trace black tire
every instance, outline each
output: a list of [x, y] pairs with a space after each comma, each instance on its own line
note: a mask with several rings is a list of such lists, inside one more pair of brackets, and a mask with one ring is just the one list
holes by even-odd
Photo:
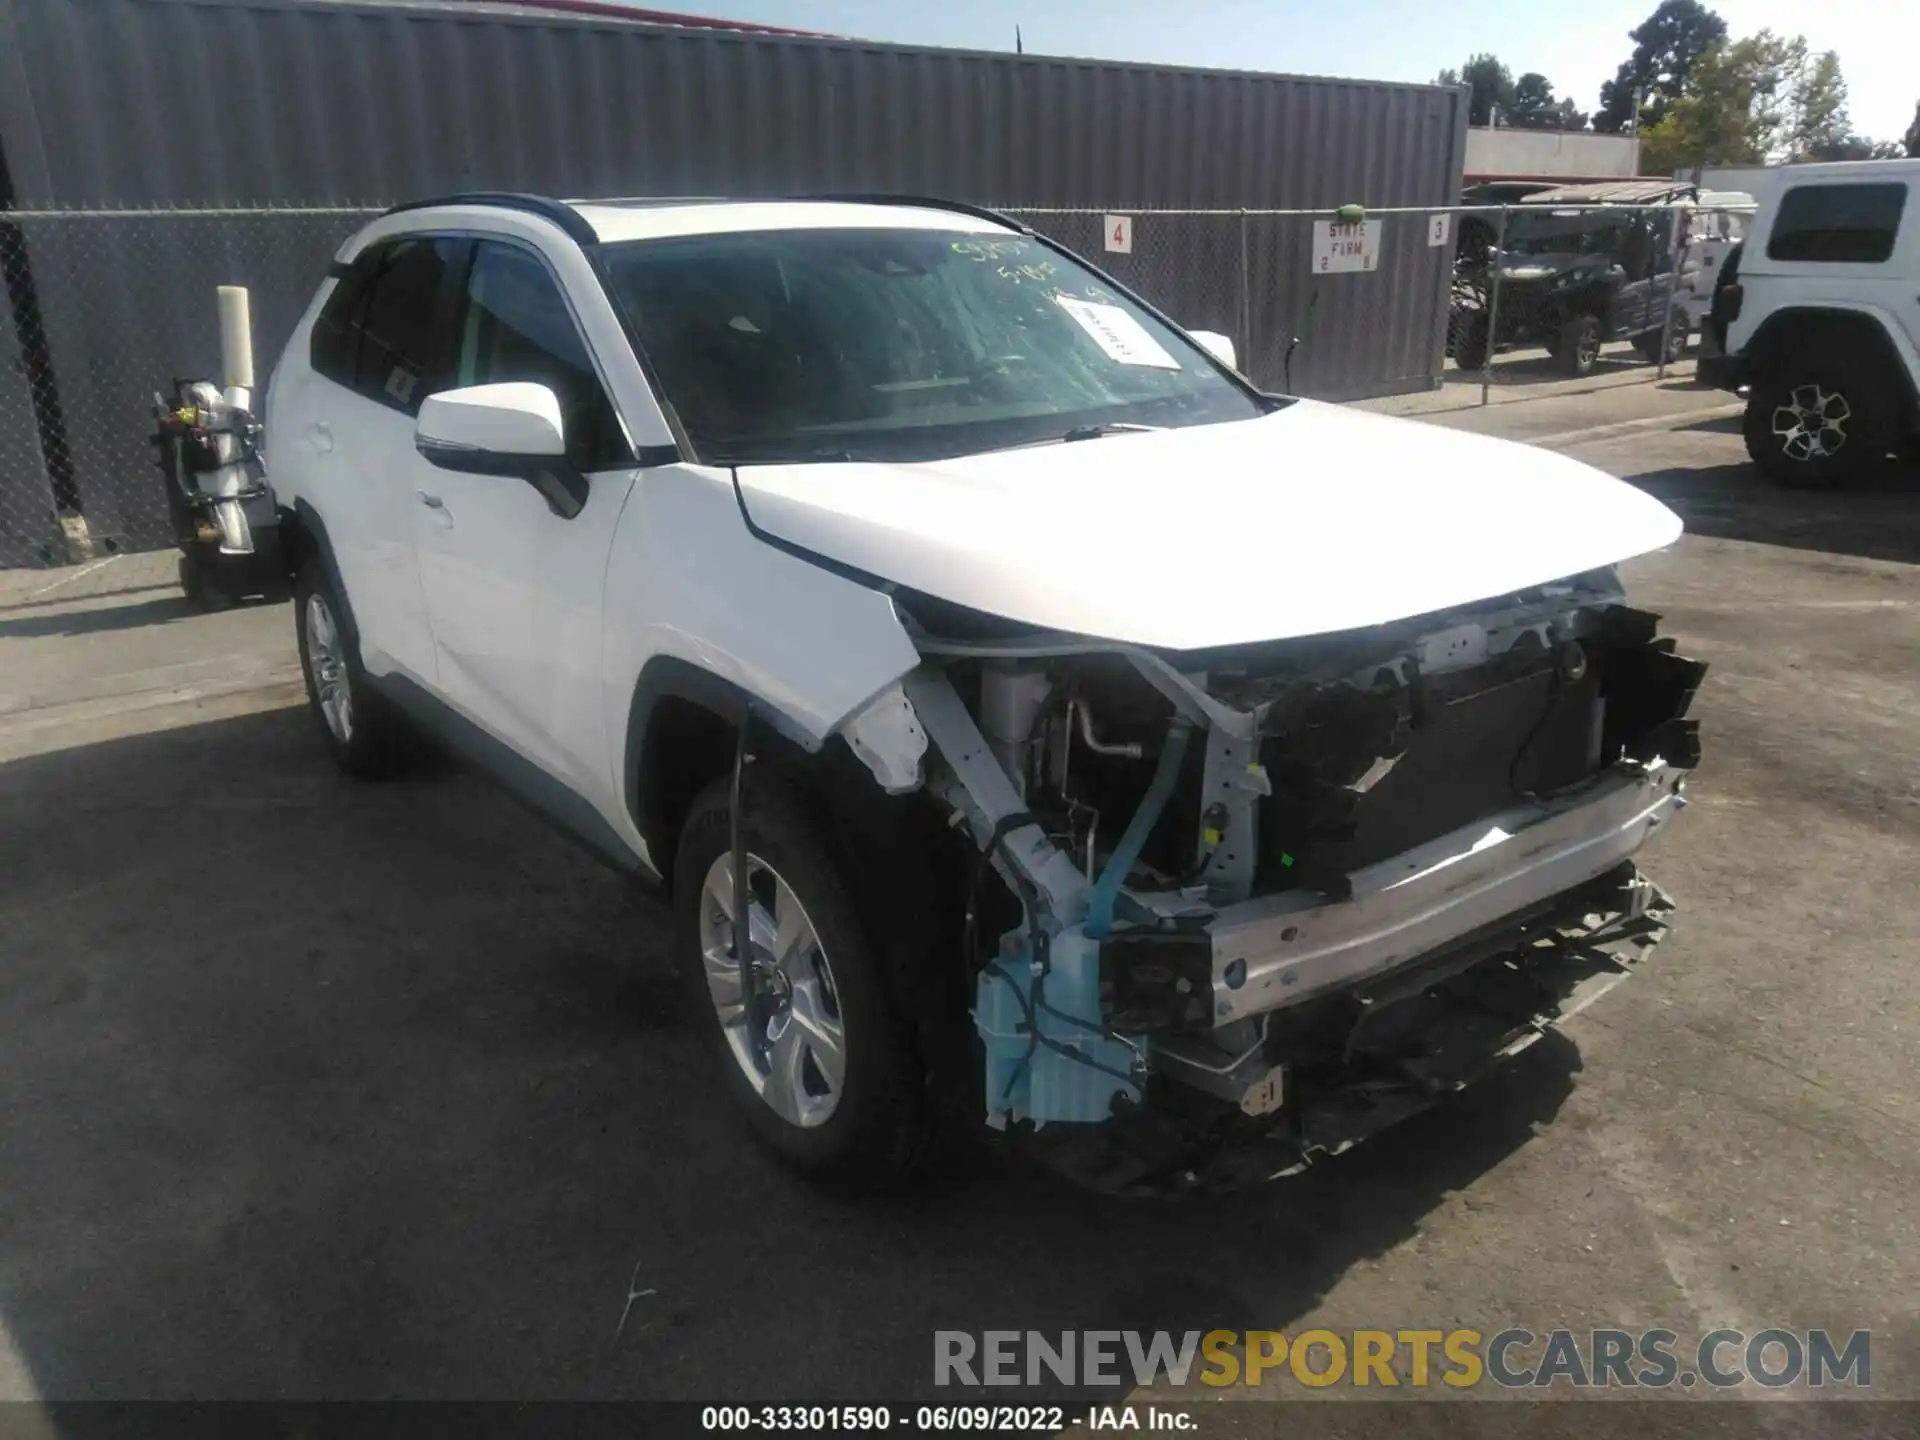
[[1756, 467], [1775, 482], [1798, 488], [1819, 488], [1845, 484], [1885, 459], [1898, 439], [1898, 404], [1885, 383], [1868, 368], [1840, 356], [1815, 352], [1803, 359], [1787, 359], [1752, 383], [1743, 422], [1743, 438]]
[[[1684, 313], [1676, 310], [1671, 319], [1669, 328], [1664, 336], [1666, 343], [1666, 363], [1671, 365], [1684, 358], [1691, 334], [1690, 323]], [[1652, 330], [1634, 338], [1634, 344], [1639, 353], [1651, 363], [1660, 363], [1663, 334], [1662, 330]]]
[[204, 607], [206, 598], [202, 574], [198, 565], [184, 553], [177, 561], [178, 580], [185, 599], [194, 607]]
[[1484, 315], [1467, 317], [1460, 326], [1452, 351], [1456, 365], [1460, 370], [1477, 372], [1483, 368], [1488, 358], [1488, 329]]
[[1667, 339], [1665, 360], [1668, 365], [1676, 364], [1685, 358], [1692, 336], [1692, 322], [1685, 313], [1677, 310], [1672, 317]]
[[[395, 772], [403, 748], [399, 721], [372, 690], [360, 661], [358, 639], [346, 611], [317, 560], [310, 560], [294, 582], [294, 619], [298, 650], [312, 715], [335, 762], [348, 773], [361, 779], [380, 779]], [[337, 649], [330, 662], [315, 653], [309, 608], [317, 605], [322, 609], [337, 639]], [[350, 707], [344, 729], [329, 717], [325, 697], [329, 682], [343, 686]]]
[[714, 781], [695, 799], [681, 833], [674, 865], [675, 952], [688, 1010], [731, 1095], [759, 1140], [784, 1162], [815, 1181], [855, 1190], [894, 1189], [915, 1172], [926, 1155], [933, 1122], [925, 1100], [926, 1083], [910, 1024], [897, 1012], [882, 981], [871, 937], [877, 928], [864, 924], [850, 880], [825, 827], [813, 820], [801, 794], [778, 780], [755, 774], [748, 790], [743, 827], [749, 874], [758, 886], [782, 881], [800, 904], [818, 941], [842, 1038], [843, 1067], [838, 1095], [824, 1121], [805, 1127], [775, 1110], [748, 1076], [736, 1054], [708, 985], [704, 950], [708, 919], [704, 892], [711, 867], [730, 852], [730, 778]]
[[1577, 377], [1590, 375], [1598, 362], [1601, 341], [1599, 320], [1591, 315], [1574, 315], [1563, 321], [1553, 351], [1555, 360], [1567, 374]]

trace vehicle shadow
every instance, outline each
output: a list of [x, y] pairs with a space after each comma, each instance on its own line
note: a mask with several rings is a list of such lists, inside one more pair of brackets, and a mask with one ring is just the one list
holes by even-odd
[[662, 910], [471, 776], [448, 770], [383, 785], [354, 784], [330, 769], [302, 710], [289, 709], [80, 748], [0, 765], [0, 909], [10, 938], [0, 984], [0, 1173], [19, 1178], [0, 1217], [0, 1318], [38, 1393], [49, 1398], [877, 1399], [928, 1395], [936, 1330], [1287, 1329], [1352, 1266], [1404, 1242], [1442, 1199], [1511, 1156], [1571, 1093], [1578, 1052], [1555, 1037], [1436, 1110], [1298, 1178], [1242, 1195], [1147, 1203], [1096, 1198], [1002, 1160], [950, 1165], [916, 1193], [884, 1200], [835, 1197], [800, 1183], [751, 1146], [675, 1006]]
[[170, 595], [118, 605], [91, 605], [86, 609], [75, 608], [56, 613], [20, 614], [0, 610], [0, 638], [30, 638], [90, 634], [138, 628], [185, 619], [203, 612], [177, 592]]
[[[1830, 490], [1800, 490], [1784, 487], [1762, 476], [1749, 463], [1659, 470], [1622, 477], [1666, 503], [1682, 517], [1689, 533], [1881, 560], [1920, 564], [1920, 465], [1890, 461], [1856, 483]], [[1717, 427], [1719, 422], [1707, 421], [1701, 427]]]
[[1650, 379], [1655, 371], [1654, 364], [1629, 347], [1618, 351], [1603, 351], [1586, 375], [1575, 377], [1558, 361], [1544, 351], [1515, 354], [1503, 353], [1495, 357], [1491, 373], [1494, 385], [1529, 384], [1576, 379], [1591, 379], [1622, 374], [1632, 371], [1644, 372]]

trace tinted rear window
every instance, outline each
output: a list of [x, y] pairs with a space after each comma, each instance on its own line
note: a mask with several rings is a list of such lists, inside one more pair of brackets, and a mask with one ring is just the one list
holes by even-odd
[[383, 251], [377, 247], [362, 252], [345, 275], [339, 279], [314, 324], [310, 339], [310, 364], [317, 373], [348, 387], [354, 386], [358, 349], [366, 299]]
[[1768, 243], [1767, 256], [1775, 260], [1834, 263], [1881, 263], [1888, 259], [1893, 250], [1906, 198], [1905, 184], [1798, 185], [1784, 194]]

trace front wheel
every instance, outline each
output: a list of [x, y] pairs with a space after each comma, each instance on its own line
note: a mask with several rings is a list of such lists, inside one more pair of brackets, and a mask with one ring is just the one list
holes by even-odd
[[1819, 487], [1844, 483], [1886, 457], [1895, 440], [1895, 406], [1884, 385], [1845, 362], [1815, 356], [1755, 381], [1751, 387], [1742, 432], [1750, 457], [1762, 472], [1780, 483], [1800, 487]]
[[790, 1166], [816, 1179], [864, 1188], [887, 1188], [903, 1179], [921, 1159], [929, 1129], [924, 1079], [908, 1027], [891, 1004], [854, 900], [853, 878], [835, 862], [824, 828], [811, 819], [801, 796], [779, 783], [757, 779], [748, 791], [743, 826], [746, 873], [746, 976], [734, 944], [738, 923], [733, 881], [729, 780], [717, 780], [696, 799], [683, 829], [675, 860], [676, 955], [692, 1014], [715, 1058], [721, 1081], [761, 1141]]
[[1575, 315], [1566, 320], [1561, 327], [1553, 353], [1561, 367], [1570, 375], [1579, 377], [1591, 374], [1600, 356], [1601, 344], [1600, 326], [1597, 318], [1591, 315]]
[[1478, 371], [1484, 368], [1490, 354], [1490, 337], [1485, 315], [1481, 313], [1472, 313], [1456, 321], [1452, 341], [1452, 355], [1458, 368], [1463, 371]]
[[184, 597], [189, 604], [199, 608], [205, 608], [207, 597], [203, 574], [198, 564], [190, 557], [184, 554], [177, 560], [177, 578]]

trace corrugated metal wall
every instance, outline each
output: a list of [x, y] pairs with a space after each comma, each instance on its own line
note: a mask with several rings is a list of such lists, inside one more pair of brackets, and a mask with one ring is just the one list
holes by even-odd
[[[886, 190], [938, 194], [1008, 207], [1221, 208], [1446, 205], [1456, 196], [1467, 129], [1461, 92], [1430, 87], [1217, 72], [641, 25], [496, 5], [260, 0], [0, 0], [0, 143], [17, 207], [339, 205], [487, 187], [566, 195], [759, 194]], [[1251, 373], [1277, 387], [1287, 338], [1312, 327], [1293, 364], [1295, 389], [1336, 399], [1427, 387], [1438, 372], [1447, 283], [1445, 257], [1393, 222], [1379, 273], [1313, 280], [1303, 221], [1249, 221]], [[78, 324], [56, 295], [42, 300], [66, 413], [140, 416], [159, 372], [134, 395], [104, 373], [96, 348], [117, 325], [167, 328], [148, 348], [183, 369], [212, 359], [212, 297], [152, 300], [206, 269], [210, 236], [159, 227], [90, 259], [110, 272]], [[1103, 257], [1092, 220], [1045, 216], [1034, 223], [1101, 260], [1182, 321], [1239, 334], [1240, 234], [1233, 218], [1143, 220], [1134, 256]], [[255, 299], [255, 316], [295, 317], [312, 283], [289, 281], [284, 260], [221, 277], [277, 289]], [[89, 269], [34, 250], [35, 270], [66, 270], [83, 290]], [[264, 358], [285, 340], [263, 324], [256, 340]]]
[[1274, 208], [1448, 204], [1456, 194], [1465, 137], [1459, 92], [1432, 87], [1229, 73], [646, 26], [477, 5], [282, 3], [265, 0], [0, 0], [0, 40], [11, 29], [21, 64], [3, 67], [0, 108], [17, 205], [320, 203], [404, 198], [465, 187], [517, 188], [550, 194], [787, 193], [812, 189], [904, 189], [1004, 205]]

